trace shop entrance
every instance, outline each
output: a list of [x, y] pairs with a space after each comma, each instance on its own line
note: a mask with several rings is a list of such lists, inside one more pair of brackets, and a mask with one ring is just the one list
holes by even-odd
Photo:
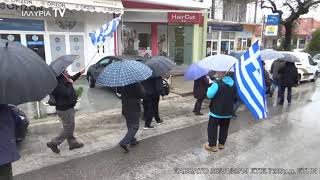
[[173, 59], [177, 64], [178, 65], [188, 65], [192, 63], [193, 53], [193, 48], [192, 50], [193, 42], [193, 27], [191, 26], [186, 26], [172, 25], [174, 26], [169, 26], [168, 30], [169, 32], [169, 57]]

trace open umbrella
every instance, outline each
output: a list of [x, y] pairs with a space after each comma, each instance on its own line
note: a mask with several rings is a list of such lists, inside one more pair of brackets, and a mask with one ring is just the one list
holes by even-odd
[[207, 57], [200, 61], [198, 63], [199, 66], [206, 69], [215, 71], [220, 72], [230, 71], [233, 72], [234, 70], [233, 66], [238, 60], [232, 56], [220, 54], [221, 55], [216, 55]]
[[280, 58], [283, 58], [284, 56], [281, 52], [271, 49], [266, 49], [261, 51], [261, 56], [262, 60], [272, 60]]
[[77, 55], [63, 55], [65, 56], [61, 56], [55, 60], [50, 64], [50, 66], [55, 73], [56, 76], [58, 76], [69, 66], [74, 62], [74, 60], [78, 59], [80, 57]]
[[241, 60], [241, 56], [247, 51], [233, 51], [228, 55], [235, 57], [236, 59]]
[[176, 65], [174, 62], [167, 58], [163, 56], [155, 56], [145, 62], [145, 64], [151, 68], [153, 72], [153, 76], [157, 77], [160, 76], [164, 76], [168, 74]]
[[193, 65], [190, 65], [184, 75], [184, 79], [187, 80], [194, 80], [198, 79], [203, 76], [208, 74], [208, 70], [200, 67], [200, 66], [196, 64], [191, 64]]
[[299, 62], [300, 60], [295, 55], [287, 53], [283, 53], [284, 57], [282, 58], [276, 59], [278, 60], [287, 62], [291, 62], [294, 63], [295, 62]]
[[97, 79], [97, 80], [96, 84], [102, 86], [115, 87], [119, 87], [124, 86], [138, 82], [145, 80], [152, 75], [152, 71], [149, 67], [142, 63], [138, 62], [134, 60], [125, 60], [121, 61], [118, 61], [111, 64], [106, 67], [100, 74]]
[[56, 87], [57, 83], [55, 75], [49, 67], [40, 56], [30, 49], [18, 43], [13, 42], [9, 42], [5, 40], [0, 40], [0, 104], [10, 104], [17, 105], [28, 102], [34, 101], [38, 101], [42, 99], [50, 93]]

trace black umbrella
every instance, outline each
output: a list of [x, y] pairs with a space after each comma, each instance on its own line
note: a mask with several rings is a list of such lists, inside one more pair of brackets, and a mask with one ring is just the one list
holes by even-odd
[[276, 60], [282, 61], [294, 63], [295, 62], [299, 62], [300, 61], [299, 58], [292, 54], [286, 53], [281, 53], [285, 56]]
[[78, 59], [80, 57], [77, 55], [66, 55], [62, 56], [53, 61], [50, 65], [50, 66], [55, 73], [56, 76], [58, 76], [69, 66], [74, 62], [74, 60]]
[[163, 76], [167, 75], [176, 65], [173, 61], [163, 56], [155, 56], [148, 60], [147, 60], [145, 64], [150, 67], [153, 71], [153, 75], [154, 77]]
[[50, 93], [56, 87], [57, 83], [56, 78], [50, 67], [45, 63], [43, 59], [30, 49], [18, 43], [14, 42], [9, 42], [5, 40], [0, 40], [0, 104], [11, 104], [16, 105], [24, 103], [34, 101], [38, 101], [42, 99]]

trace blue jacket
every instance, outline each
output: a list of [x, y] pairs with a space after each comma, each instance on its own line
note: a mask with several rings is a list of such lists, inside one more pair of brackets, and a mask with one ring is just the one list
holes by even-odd
[[[219, 85], [216, 83], [214, 83], [208, 88], [207, 92], [207, 96], [209, 99], [213, 99], [217, 93], [219, 89]], [[229, 76], [225, 76], [222, 80], [222, 82], [231, 87], [234, 85], [234, 80]], [[214, 113], [210, 112], [209, 115], [214, 117], [217, 118], [231, 118], [232, 116], [233, 115], [227, 116], [221, 116], [217, 114], [212, 114]]]
[[15, 125], [17, 121], [20, 117], [17, 116], [9, 106], [0, 104], [0, 165], [1, 165], [13, 162], [19, 159], [20, 157], [18, 153], [16, 145], [15, 130]]

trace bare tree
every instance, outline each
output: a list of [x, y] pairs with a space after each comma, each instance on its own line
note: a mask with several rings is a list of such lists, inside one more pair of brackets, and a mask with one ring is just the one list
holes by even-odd
[[284, 0], [279, 3], [279, 4], [274, 1], [280, 1], [278, 0], [262, 0], [261, 3], [261, 8], [269, 9], [274, 13], [276, 13], [280, 15], [281, 20], [280, 24], [284, 26], [285, 30], [285, 38], [283, 42], [282, 46], [284, 50], [291, 50], [291, 42], [293, 35], [294, 29], [294, 25], [296, 21], [300, 16], [308, 13], [310, 9], [319, 5], [320, 4], [320, 0]]

